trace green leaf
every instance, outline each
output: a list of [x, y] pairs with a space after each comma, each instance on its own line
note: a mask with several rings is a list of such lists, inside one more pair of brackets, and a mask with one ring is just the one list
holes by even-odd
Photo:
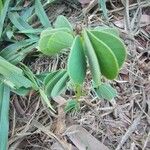
[[39, 45], [40, 51], [44, 54], [49, 56], [54, 55], [61, 51], [62, 49], [71, 47], [73, 40], [74, 39], [72, 35], [68, 33], [63, 31], [58, 31], [60, 32], [57, 32], [51, 35], [42, 37], [39, 42]]
[[43, 84], [46, 85], [55, 75], [61, 71], [63, 70], [58, 70], [56, 71], [55, 71], [48, 73], [45, 77], [43, 81]]
[[96, 86], [99, 86], [101, 83], [101, 73], [99, 64], [98, 59], [95, 52], [93, 47], [87, 34], [85, 30], [83, 34], [85, 46], [85, 54], [86, 54], [88, 59], [89, 65], [91, 71], [92, 77], [94, 81]]
[[117, 96], [117, 91], [112, 87], [108, 84], [103, 84], [105, 83], [101, 84], [98, 88], [95, 88], [95, 92], [96, 92], [99, 98], [104, 98], [102, 99], [110, 100]]
[[45, 92], [49, 98], [50, 96], [51, 98], [51, 94], [52, 90], [56, 84], [63, 76], [66, 72], [65, 70], [60, 70], [54, 77], [45, 84]]
[[59, 15], [56, 20], [54, 26], [56, 28], [67, 28], [72, 31], [73, 31], [72, 25], [70, 23], [67, 18], [62, 15]]
[[14, 89], [10, 90], [20, 96], [26, 96], [28, 93], [29, 95], [29, 93], [31, 90], [31, 88], [26, 88], [22, 87], [17, 89]]
[[51, 24], [48, 17], [45, 12], [41, 3], [40, 0], [35, 0], [35, 12], [40, 20], [44, 27], [50, 27], [51, 25]]
[[69, 99], [65, 107], [65, 112], [67, 113], [73, 111], [79, 111], [80, 107], [80, 105], [78, 101], [74, 99], [70, 99], [70, 101]]
[[47, 96], [45, 92], [41, 89], [39, 91], [42, 98], [42, 99], [52, 111], [56, 112], [53, 108], [50, 102], [50, 101]]
[[[33, 48], [31, 48], [33, 44], [33, 47], [37, 46], [35, 44], [36, 41], [37, 43], [37, 39], [28, 39], [26, 40], [20, 41], [10, 45], [5, 48], [0, 52], [0, 56], [1, 56], [7, 60], [10, 61], [12, 61], [13, 57], [17, 57], [15, 56], [19, 54], [21, 55], [22, 55], [22, 56], [28, 52], [32, 51]], [[31, 45], [30, 49], [27, 49], [27, 47], [29, 47]]]
[[51, 97], [53, 98], [61, 94], [61, 93], [64, 89], [66, 87], [66, 83], [67, 83], [69, 76], [68, 78], [68, 73], [66, 72], [54, 86], [51, 92]]
[[50, 27], [51, 28], [48, 28], [42, 31], [40, 37], [41, 38], [45, 36], [50, 36], [55, 33], [60, 31], [64, 31], [65, 32], [70, 33], [70, 29], [69, 31], [68, 28], [60, 28], [54, 29]]
[[20, 63], [21, 69], [22, 69], [24, 73], [28, 78], [31, 82], [32, 83], [32, 87], [36, 90], [40, 89], [39, 88], [39, 84], [38, 86], [37, 80], [35, 76], [31, 70], [28, 68], [30, 67], [28, 67], [22, 63]]
[[4, 22], [8, 11], [10, 0], [6, 0], [4, 4], [3, 8], [0, 14], [0, 39], [1, 37], [4, 25]]
[[94, 35], [95, 36], [100, 40], [103, 42], [111, 49], [115, 56], [116, 56], [119, 67], [121, 67], [123, 64], [125, 60], [126, 56], [126, 49], [124, 44], [117, 36], [101, 31], [91, 31], [92, 35], [93, 33]]
[[114, 54], [110, 48], [103, 42], [100, 40], [90, 32], [88, 32], [88, 35], [92, 44], [98, 59], [101, 70], [101, 73], [107, 78], [112, 80], [112, 79], [116, 78], [116, 77], [118, 74], [118, 68], [119, 70], [117, 60]]
[[[16, 12], [9, 12], [8, 17], [9, 15], [9, 18], [15, 27], [20, 30], [27, 30], [25, 29], [35, 30], [31, 27], [33, 26], [31, 26], [25, 21], [20, 17], [22, 16], [18, 16], [20, 15]], [[32, 34], [26, 34], [28, 37], [33, 38], [37, 38], [37, 36]]]
[[0, 56], [0, 74], [3, 75], [4, 80], [7, 80], [13, 83], [15, 87], [13, 88], [19, 89], [17, 88], [23, 87], [28, 88], [32, 87], [32, 85], [30, 81], [30, 80], [27, 79], [23, 74], [22, 70], [19, 68], [13, 65]]
[[2, 0], [0, 0], [0, 13], [1, 15], [1, 11], [3, 7], [3, 3]]
[[9, 124], [9, 105], [10, 95], [10, 91], [9, 87], [0, 82], [0, 148], [1, 150], [5, 150], [8, 149], [8, 144], [7, 146], [8, 140]]
[[80, 36], [76, 36], [76, 38], [75, 38], [71, 48], [71, 51], [69, 55], [68, 64], [68, 72], [70, 77], [75, 84], [83, 84], [86, 74], [86, 60], [84, 52], [82, 43], [81, 42]]
[[112, 28], [108, 27], [98, 26], [99, 27], [95, 27], [93, 30], [89, 30], [91, 31], [95, 30], [93, 31], [100, 31], [107, 32], [107, 33], [115, 35], [115, 36], [119, 37], [119, 32], [117, 28]]

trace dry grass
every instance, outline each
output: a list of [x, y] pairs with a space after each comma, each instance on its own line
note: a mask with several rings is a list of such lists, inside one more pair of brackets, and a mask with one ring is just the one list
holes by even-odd
[[[120, 73], [119, 77], [111, 83], [117, 88], [119, 94], [117, 98], [111, 102], [100, 100], [90, 91], [90, 83], [91, 85], [90, 76], [85, 85], [85, 96], [81, 97], [83, 101], [81, 111], [75, 114], [70, 114], [68, 115], [64, 114], [62, 107], [55, 104], [59, 114], [53, 116], [48, 109], [41, 104], [40, 99], [36, 93], [32, 92], [26, 97], [22, 98], [15, 95], [12, 95], [10, 121], [10, 127], [9, 150], [46, 150], [51, 149], [53, 144], [57, 142], [60, 144], [63, 149], [67, 149], [66, 146], [68, 146], [70, 142], [63, 134], [68, 127], [73, 124], [79, 124], [86, 128], [92, 135], [101, 141], [112, 150], [128, 149], [133, 150], [150, 150], [150, 52], [149, 54], [150, 46], [150, 27], [149, 29], [150, 19], [148, 20], [150, 13], [150, 6], [148, 6], [148, 2], [144, 1], [140, 2], [133, 1], [129, 4], [127, 3], [123, 4], [118, 0], [114, 3], [112, 0], [106, 4], [109, 6], [109, 22], [106, 23], [103, 19], [102, 14], [100, 16], [99, 9], [95, 5], [91, 7], [90, 5], [85, 8], [86, 12], [86, 20], [82, 14], [81, 16], [82, 9], [76, 5], [68, 2], [66, 2], [62, 5], [57, 6], [55, 10], [56, 14], [66, 14], [72, 22], [80, 23], [84, 25], [95, 26], [106, 24], [110, 26], [118, 26], [122, 37], [125, 42], [128, 49], [128, 57], [125, 64]], [[46, 70], [55, 70], [59, 68], [64, 68], [66, 64], [66, 53], [56, 58], [38, 58], [29, 66], [36, 72], [42, 72]], [[140, 22], [143, 18], [145, 16], [145, 22]], [[50, 11], [53, 8], [49, 8]], [[57, 100], [59, 103], [60, 99]]]

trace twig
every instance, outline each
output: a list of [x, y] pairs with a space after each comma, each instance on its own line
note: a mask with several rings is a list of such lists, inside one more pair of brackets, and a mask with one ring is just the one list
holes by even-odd
[[133, 123], [128, 129], [125, 134], [122, 138], [116, 149], [116, 150], [120, 150], [124, 144], [130, 136], [135, 130], [140, 121], [141, 118], [143, 113], [141, 113], [133, 122]]

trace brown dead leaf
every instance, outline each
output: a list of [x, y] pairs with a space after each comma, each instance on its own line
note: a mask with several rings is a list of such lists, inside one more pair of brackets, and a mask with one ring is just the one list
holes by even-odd
[[109, 150], [104, 144], [99, 141], [93, 136], [85, 129], [82, 127], [78, 125], [74, 125], [70, 127], [66, 130], [65, 135], [67, 135], [69, 138], [79, 150], [88, 150], [86, 149], [91, 150]]

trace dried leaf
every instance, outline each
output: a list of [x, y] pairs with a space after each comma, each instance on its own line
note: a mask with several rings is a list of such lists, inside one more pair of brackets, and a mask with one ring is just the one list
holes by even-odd
[[78, 125], [74, 125], [70, 127], [66, 130], [65, 135], [67, 135], [69, 138], [79, 150], [109, 150], [104, 144], [99, 141], [86, 130], [80, 126]]

